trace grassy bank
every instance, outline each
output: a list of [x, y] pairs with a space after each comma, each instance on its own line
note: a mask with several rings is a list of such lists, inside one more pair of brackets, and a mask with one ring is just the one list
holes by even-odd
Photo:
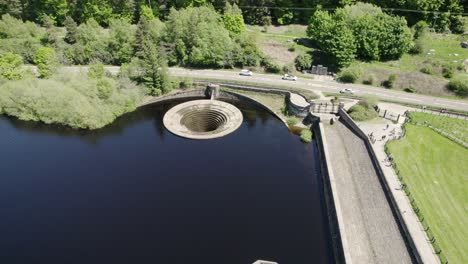
[[468, 150], [426, 127], [407, 124], [406, 136], [401, 140], [393, 141], [387, 144], [389, 152], [393, 154], [400, 173], [416, 201], [420, 210], [436, 239], [450, 263], [468, 263], [468, 258], [466, 248], [468, 248], [468, 231], [465, 226], [468, 215], [466, 208], [466, 195], [468, 191], [466, 183], [468, 179]]
[[424, 113], [418, 112], [412, 112], [411, 115], [411, 121], [418, 123], [422, 123], [426, 122], [430, 125], [436, 128], [440, 129], [465, 142], [468, 142], [468, 121], [460, 119], [447, 117]]
[[284, 109], [286, 105], [285, 102], [285, 96], [276, 94], [257, 92], [248, 91], [240, 90], [225, 88], [220, 88], [225, 91], [230, 91], [236, 93], [241, 94], [258, 101], [268, 107], [277, 114], [281, 116], [283, 116]]

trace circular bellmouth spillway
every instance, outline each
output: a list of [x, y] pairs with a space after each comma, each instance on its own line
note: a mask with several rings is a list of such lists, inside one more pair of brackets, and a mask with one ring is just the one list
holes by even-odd
[[241, 111], [235, 106], [225, 102], [212, 100], [194, 100], [177, 105], [166, 112], [163, 121], [166, 128], [172, 133], [182, 137], [193, 139], [209, 139], [222, 137], [231, 133], [238, 129], [243, 121], [243, 117]]

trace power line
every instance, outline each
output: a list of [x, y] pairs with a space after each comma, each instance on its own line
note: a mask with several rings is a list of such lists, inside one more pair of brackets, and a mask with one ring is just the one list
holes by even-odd
[[[265, 6], [239, 6], [239, 8], [244, 9], [275, 9], [302, 10], [312, 11], [319, 10], [325, 10], [330, 11], [338, 9], [336, 8], [321, 8], [297, 7]], [[437, 11], [430, 11], [409, 9], [395, 8], [381, 8], [382, 10], [387, 11], [409, 12], [413, 13], [434, 14], [446, 14], [468, 16], [468, 13], [462, 12]]]

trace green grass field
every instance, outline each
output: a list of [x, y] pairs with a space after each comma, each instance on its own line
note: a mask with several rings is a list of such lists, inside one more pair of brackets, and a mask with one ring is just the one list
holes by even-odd
[[455, 137], [468, 143], [468, 120], [464, 120], [460, 119], [447, 117], [424, 113], [418, 112], [412, 112], [411, 117], [412, 121], [418, 123], [422, 123], [425, 121], [432, 126], [442, 130], [445, 132], [450, 134]]
[[465, 225], [468, 218], [467, 202], [468, 194], [467, 182], [468, 178], [468, 150], [426, 127], [407, 124], [407, 134], [402, 140], [388, 142], [388, 149], [394, 156], [401, 175], [409, 188], [436, 239], [450, 263], [468, 263], [468, 230]]

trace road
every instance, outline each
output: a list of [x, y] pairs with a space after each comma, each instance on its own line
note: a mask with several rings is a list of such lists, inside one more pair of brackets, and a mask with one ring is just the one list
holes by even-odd
[[[339, 83], [332, 80], [320, 80], [304, 78], [300, 78], [296, 81], [290, 81], [282, 80], [280, 75], [264, 74], [260, 74], [256, 73], [252, 76], [240, 76], [237, 71], [214, 70], [204, 70], [180, 68], [170, 68], [169, 71], [171, 75], [179, 77], [189, 76], [194, 78], [221, 79], [227, 81], [244, 81], [261, 85], [287, 85], [319, 92], [332, 92], [336, 93], [345, 88], [352, 88], [356, 95], [362, 96], [365, 95], [374, 95], [384, 100], [397, 101], [407, 103], [437, 107], [457, 110], [468, 111], [468, 100], [462, 100], [450, 99], [418, 94], [413, 94], [400, 91], [392, 90], [364, 85]], [[64, 68], [73, 72], [86, 71], [87, 67], [72, 66]], [[113, 74], [118, 74], [120, 67], [116, 66], [105, 66], [106, 70]], [[26, 66], [34, 71], [36, 70], [35, 66]]]
[[436, 107], [468, 111], [468, 100], [463, 100], [449, 99], [417, 94], [412, 94], [404, 92], [363, 85], [338, 83], [332, 80], [317, 80], [304, 78], [300, 78], [296, 81], [288, 81], [282, 80], [280, 75], [262, 74], [255, 73], [253, 76], [240, 76], [238, 72], [217, 70], [197, 70], [178, 68], [170, 68], [170, 74], [176, 76], [189, 76], [199, 78], [208, 78], [239, 81], [246, 81], [254, 83], [278, 85], [285, 84], [315, 91], [326, 92], [332, 92], [336, 93], [345, 88], [352, 88], [356, 95], [374, 95], [382, 99]]

